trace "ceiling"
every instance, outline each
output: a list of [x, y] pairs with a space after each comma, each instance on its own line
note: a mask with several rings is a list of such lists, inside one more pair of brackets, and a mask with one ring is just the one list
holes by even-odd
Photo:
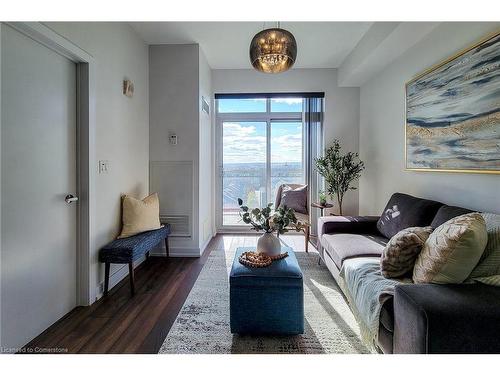
[[[247, 69], [251, 68], [249, 60], [249, 47], [252, 37], [264, 28], [274, 27], [276, 23], [270, 22], [134, 22], [130, 25], [135, 29], [145, 42], [149, 44], [189, 44], [196, 43], [200, 45], [207, 58], [209, 64], [212, 69]], [[297, 41], [298, 47], [298, 53], [295, 68], [338, 68], [371, 26], [372, 22], [282, 22], [281, 27], [293, 33]]]

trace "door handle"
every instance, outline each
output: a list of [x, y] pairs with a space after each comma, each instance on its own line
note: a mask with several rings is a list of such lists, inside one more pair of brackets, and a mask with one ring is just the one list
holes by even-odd
[[78, 201], [78, 197], [73, 196], [72, 194], [68, 194], [65, 198], [66, 203], [70, 204], [74, 202], [77, 202]]

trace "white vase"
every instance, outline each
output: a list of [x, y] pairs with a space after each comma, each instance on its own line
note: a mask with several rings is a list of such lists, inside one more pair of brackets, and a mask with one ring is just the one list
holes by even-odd
[[257, 246], [257, 252], [266, 254], [270, 256], [275, 256], [281, 254], [281, 247], [280, 240], [276, 236], [271, 233], [265, 233], [258, 239]]

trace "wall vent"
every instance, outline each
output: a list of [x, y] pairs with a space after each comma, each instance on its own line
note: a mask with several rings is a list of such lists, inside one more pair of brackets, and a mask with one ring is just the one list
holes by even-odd
[[191, 237], [189, 221], [189, 215], [160, 215], [160, 220], [161, 224], [169, 223], [171, 227], [171, 232], [170, 236], [175, 237]]

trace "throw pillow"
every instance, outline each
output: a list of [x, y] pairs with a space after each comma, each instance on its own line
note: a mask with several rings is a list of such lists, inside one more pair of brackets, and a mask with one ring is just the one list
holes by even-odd
[[382, 275], [387, 278], [393, 278], [402, 276], [412, 271], [416, 260], [425, 242], [432, 232], [432, 227], [428, 226], [429, 227], [414, 227], [403, 229], [391, 238], [387, 244], [382, 254], [380, 262]]
[[454, 218], [437, 227], [425, 243], [421, 252], [417, 258], [413, 272], [413, 279], [415, 283], [436, 283], [440, 284], [455, 283], [461, 283], [469, 276], [484, 252], [487, 241], [487, 235], [485, 221], [481, 214], [477, 213], [469, 213]]
[[485, 220], [488, 238], [488, 241], [484, 252], [479, 262], [470, 275], [469, 279], [496, 286], [500, 286], [500, 215], [489, 213], [482, 213], [482, 215]]
[[159, 201], [157, 193], [154, 193], [142, 200], [137, 199], [127, 195], [122, 198], [122, 231], [118, 238], [126, 238], [146, 231], [158, 229], [160, 228], [159, 213]]
[[304, 214], [308, 214], [307, 207], [307, 185], [294, 188], [288, 185], [284, 185], [282, 191], [281, 201], [280, 206], [285, 206], [292, 209], [296, 212]]
[[380, 233], [386, 237], [390, 238], [403, 229], [411, 227], [422, 227], [429, 226], [439, 209], [443, 204], [439, 202], [415, 197], [401, 193], [394, 193], [391, 197], [377, 223], [377, 227]]

